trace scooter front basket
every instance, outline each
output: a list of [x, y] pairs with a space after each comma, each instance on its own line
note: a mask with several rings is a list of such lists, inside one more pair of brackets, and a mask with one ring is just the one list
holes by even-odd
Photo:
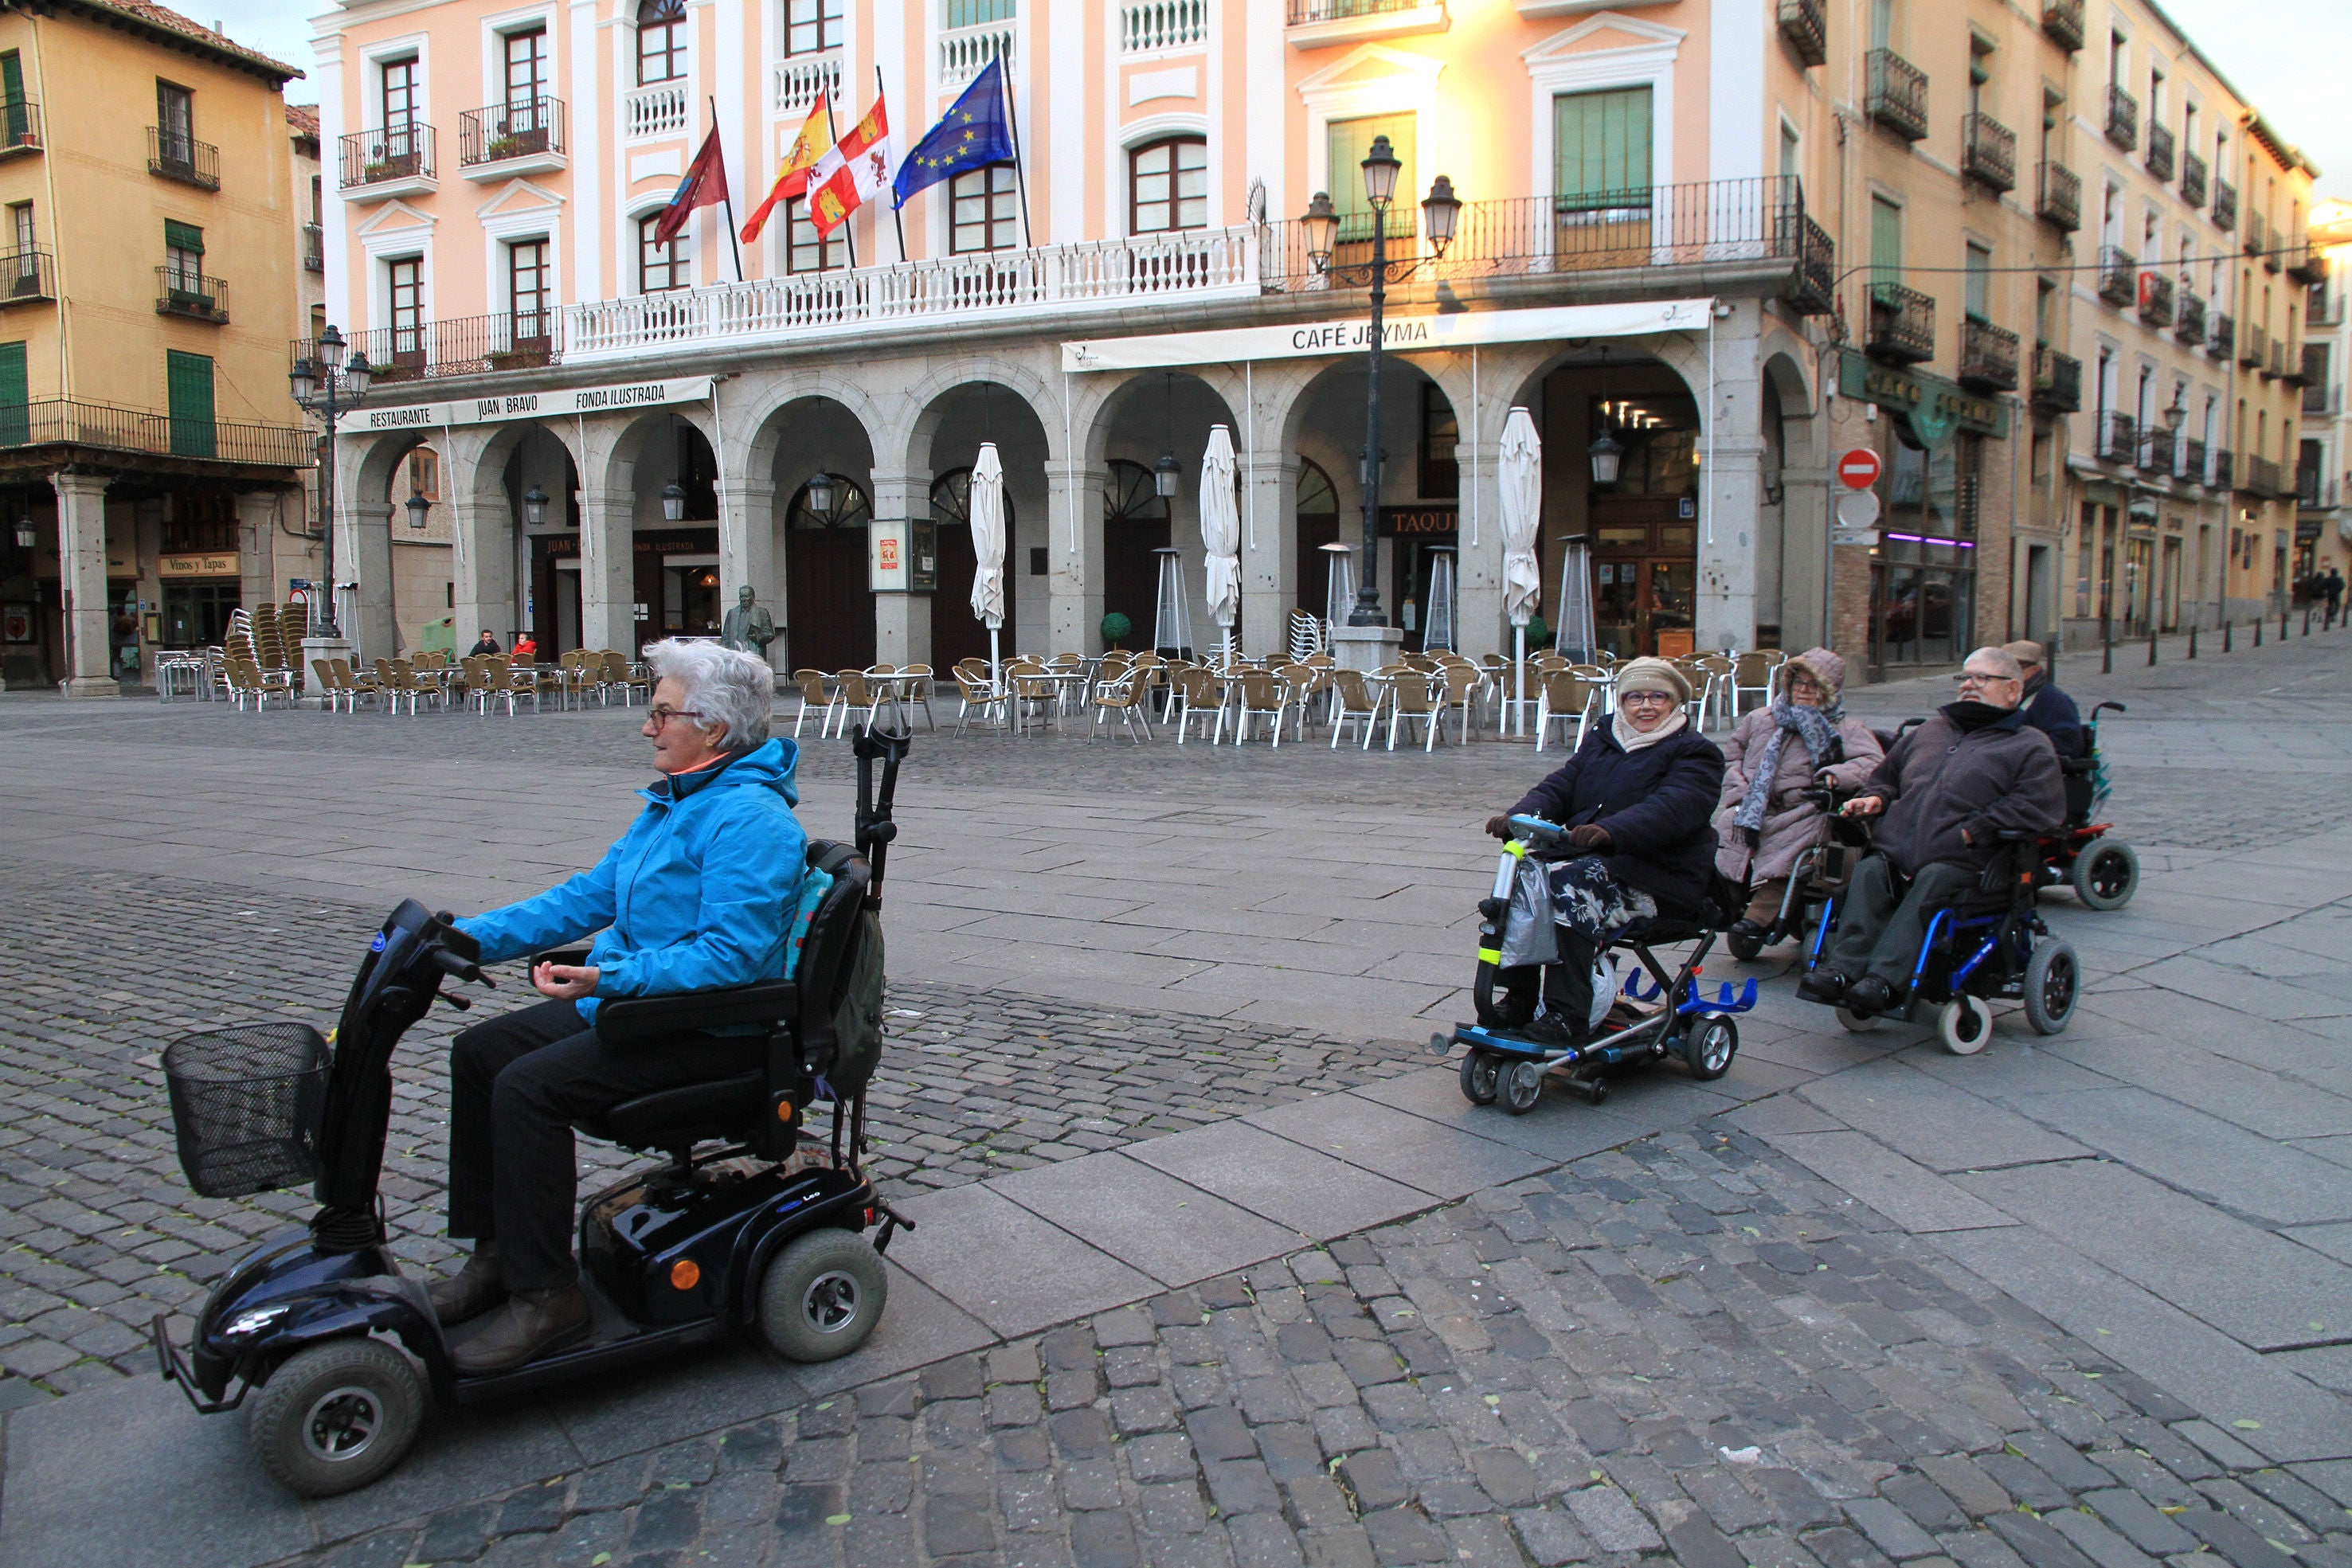
[[309, 1182], [316, 1176], [316, 1150], [331, 1055], [324, 1037], [306, 1023], [264, 1023], [189, 1035], [173, 1041], [163, 1055], [181, 1162], [193, 1190], [205, 1197], [235, 1197]]

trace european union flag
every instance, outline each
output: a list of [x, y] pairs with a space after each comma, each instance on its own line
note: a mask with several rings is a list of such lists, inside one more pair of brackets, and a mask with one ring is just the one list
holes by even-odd
[[1003, 68], [1001, 58], [992, 60], [944, 115], [904, 157], [893, 182], [894, 205], [901, 206], [919, 191], [963, 172], [1013, 159], [1015, 151], [1008, 118]]

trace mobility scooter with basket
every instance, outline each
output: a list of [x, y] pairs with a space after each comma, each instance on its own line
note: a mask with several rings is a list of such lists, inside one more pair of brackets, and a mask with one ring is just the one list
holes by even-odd
[[[377, 1194], [394, 1089], [393, 1051], [436, 1000], [471, 1005], [440, 988], [446, 978], [486, 984], [473, 939], [414, 901], [403, 901], [375, 936], [347, 997], [331, 1047], [307, 1025], [272, 1024], [183, 1038], [164, 1055], [181, 1155], [192, 1186], [205, 1197], [237, 1197], [313, 1179], [320, 1207], [306, 1228], [271, 1237], [227, 1270], [204, 1303], [189, 1349], [173, 1344], [162, 1314], [150, 1330], [161, 1370], [206, 1415], [247, 1405], [256, 1457], [276, 1479], [301, 1496], [329, 1496], [373, 1482], [400, 1462], [419, 1429], [426, 1401], [459, 1406], [596, 1374], [750, 1330], [792, 1360], [829, 1361], [862, 1345], [883, 1314], [888, 1281], [880, 1256], [903, 1221], [878, 1196], [861, 1165], [865, 1086], [880, 1055], [883, 945], [878, 912], [896, 776], [908, 739], [904, 731], [856, 737], [859, 794], [854, 846], [811, 841], [808, 873], [831, 879], [808, 924], [797, 969], [784, 981], [605, 1002], [596, 1027], [608, 1042], [650, 1047], [684, 1033], [752, 1024], [766, 1031], [761, 1071], [639, 1096], [580, 1126], [592, 1136], [667, 1156], [586, 1199], [579, 1219], [583, 1280], [593, 1307], [588, 1341], [491, 1376], [459, 1376], [421, 1279], [402, 1272], [388, 1248]], [[792, 1163], [808, 1112], [829, 1103], [829, 1161]]]

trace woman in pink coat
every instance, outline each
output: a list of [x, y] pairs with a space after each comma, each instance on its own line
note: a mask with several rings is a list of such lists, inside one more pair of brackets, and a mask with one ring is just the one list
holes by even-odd
[[1842, 703], [1845, 662], [1829, 649], [1816, 648], [1787, 660], [1776, 674], [1774, 697], [1768, 706], [1745, 714], [1721, 747], [1727, 766], [1715, 823], [1718, 833], [1717, 869], [1733, 881], [1749, 878], [1752, 894], [1746, 915], [1733, 926], [1733, 935], [1759, 942], [1777, 916], [1798, 856], [1827, 839], [1827, 812], [1801, 793], [1819, 782], [1852, 790], [1867, 781], [1883, 758], [1883, 747], [1871, 728], [1843, 714]]

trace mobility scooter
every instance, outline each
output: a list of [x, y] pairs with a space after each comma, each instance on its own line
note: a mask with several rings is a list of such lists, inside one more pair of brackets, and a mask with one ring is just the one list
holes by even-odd
[[[320, 1498], [369, 1484], [398, 1464], [417, 1433], [426, 1400], [459, 1406], [600, 1373], [749, 1330], [793, 1360], [829, 1361], [862, 1345], [884, 1312], [888, 1281], [879, 1256], [902, 1225], [861, 1168], [865, 1086], [880, 1055], [883, 949], [878, 911], [897, 772], [908, 739], [904, 731], [856, 737], [859, 795], [854, 846], [812, 841], [807, 873], [821, 887], [791, 978], [701, 992], [606, 1001], [595, 1026], [607, 1041], [654, 1048], [680, 1033], [753, 1025], [766, 1033], [761, 1071], [635, 1097], [580, 1125], [590, 1135], [667, 1157], [587, 1198], [580, 1218], [580, 1249], [593, 1323], [588, 1341], [490, 1376], [457, 1375], [449, 1350], [477, 1325], [443, 1332], [420, 1279], [402, 1272], [388, 1248], [377, 1192], [394, 1084], [390, 1065], [397, 1041], [437, 1000], [469, 1007], [444, 980], [485, 983], [475, 943], [448, 916], [404, 900], [377, 932], [348, 995], [331, 1046], [307, 1025], [269, 1024], [183, 1038], [164, 1056], [181, 1155], [193, 1187], [205, 1197], [236, 1197], [314, 1179], [319, 1208], [307, 1228], [270, 1238], [227, 1270], [203, 1305], [190, 1348], [174, 1345], [160, 1313], [150, 1330], [161, 1370], [206, 1415], [250, 1404], [249, 1434], [262, 1468], [296, 1494]], [[793, 1160], [809, 1111], [827, 1103], [830, 1159]]]
[[[1473, 995], [1479, 1021], [1431, 1038], [1432, 1052], [1445, 1056], [1457, 1045], [1466, 1048], [1460, 1068], [1461, 1092], [1474, 1104], [1500, 1103], [1512, 1115], [1527, 1114], [1538, 1103], [1546, 1075], [1565, 1069], [1570, 1085], [1596, 1106], [1606, 1101], [1611, 1070], [1678, 1054], [1696, 1080], [1716, 1080], [1727, 1071], [1738, 1049], [1738, 1030], [1733, 1016], [1754, 1009], [1758, 985], [1751, 977], [1739, 993], [1726, 983], [1713, 1000], [1701, 997], [1697, 980], [1717, 933], [1714, 927], [1654, 917], [1615, 936], [1597, 962], [1591, 1039], [1576, 1048], [1548, 1047], [1496, 1025], [1495, 987], [1514, 884], [1526, 856], [1551, 854], [1565, 842], [1567, 829], [1534, 817], [1515, 816], [1491, 894], [1480, 903], [1479, 961]], [[1681, 965], [1671, 974], [1652, 951], [1658, 946], [1695, 943]], [[1629, 949], [1641, 964], [1619, 983], [1614, 954]], [[1643, 970], [1655, 983], [1644, 990]]]

